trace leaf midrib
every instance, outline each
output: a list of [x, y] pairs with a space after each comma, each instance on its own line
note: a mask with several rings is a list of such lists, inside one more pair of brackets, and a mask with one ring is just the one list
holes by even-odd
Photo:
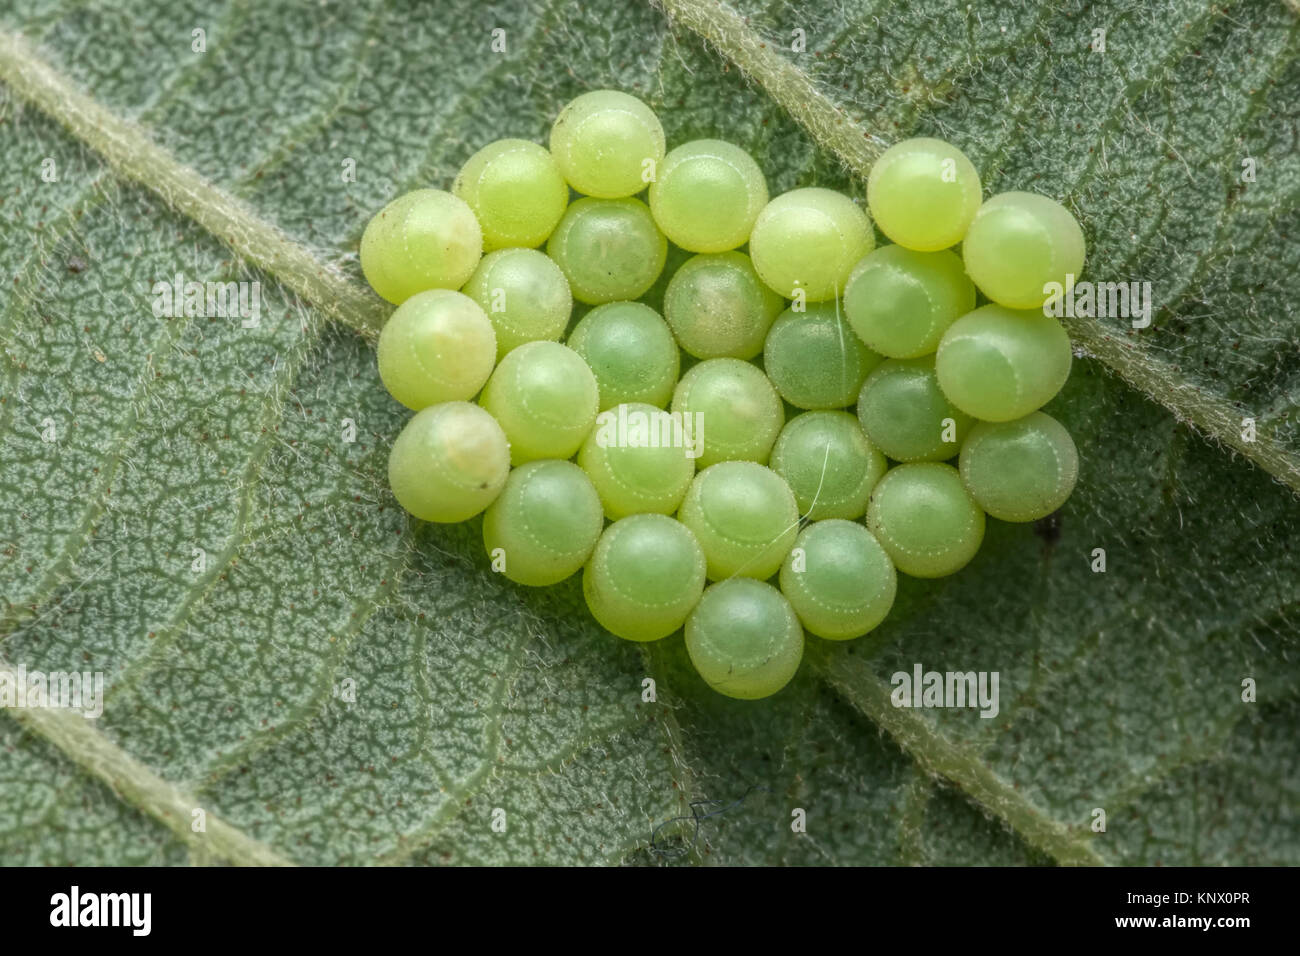
[[[157, 774], [123, 750], [77, 711], [69, 709], [34, 707], [7, 711], [20, 725], [58, 750], [90, 776], [103, 782], [118, 799], [158, 821], [193, 849], [207, 851], [237, 865], [285, 866], [294, 864], [268, 846], [204, 808], [202, 802]], [[196, 820], [193, 813], [203, 808], [203, 830], [195, 830]], [[9, 669], [9, 665], [0, 657], [0, 669]]]

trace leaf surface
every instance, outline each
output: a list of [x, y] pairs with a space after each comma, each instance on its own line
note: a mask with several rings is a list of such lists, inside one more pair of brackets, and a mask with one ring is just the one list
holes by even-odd
[[[13, 709], [0, 714], [0, 860], [31, 863], [522, 863], [702, 861], [728, 863], [1297, 863], [1297, 609], [1300, 517], [1294, 496], [1300, 375], [1294, 304], [1300, 291], [1297, 15], [1285, 4], [835, 4], [666, 3], [667, 11], [621, 4], [173, 4], [129, 0], [108, 6], [23, 1], [4, 14], [0, 47], [0, 277], [0, 594], [0, 655], [11, 667], [103, 671], [107, 686], [101, 719]], [[355, 250], [366, 219], [393, 195], [418, 185], [444, 186], [478, 146], [505, 135], [544, 139], [551, 118], [573, 94], [605, 85], [641, 94], [660, 112], [671, 142], [716, 135], [751, 149], [776, 192], [814, 183], [862, 194], [861, 173], [879, 147], [911, 133], [946, 136], [972, 155], [990, 190], [1026, 188], [1065, 198], [1086, 227], [1090, 279], [1152, 282], [1158, 307], [1149, 330], [1100, 319], [1070, 327], [1085, 356], [1050, 411], [1069, 425], [1084, 458], [1080, 486], [1052, 529], [992, 523], [981, 555], [959, 575], [935, 583], [903, 579], [895, 612], [874, 636], [842, 646], [810, 640], [805, 668], [783, 693], [758, 705], [717, 697], [692, 674], [678, 635], [643, 650], [608, 637], [587, 616], [577, 581], [534, 593], [490, 574], [476, 522], [450, 528], [409, 522], [386, 491], [386, 450], [407, 416], [381, 389], [367, 337], [384, 312], [362, 287]], [[154, 316], [150, 288], [180, 271], [190, 280], [260, 280], [264, 307], [256, 329], [225, 318]], [[998, 671], [1001, 711], [894, 709], [889, 678], [919, 662], [930, 671]], [[1243, 417], [1256, 419], [1258, 448], [1238, 437]], [[1243, 678], [1258, 682], [1258, 702], [1241, 702]], [[507, 52], [489, 51], [494, 28], [506, 29]], [[1107, 30], [1107, 53], [1088, 49], [1096, 28]], [[656, 680], [658, 702], [642, 701], [643, 678]], [[1256, 159], [1256, 182], [1240, 181], [1245, 157]], [[791, 832], [794, 809], [806, 811], [807, 833]], [[695, 825], [677, 818], [730, 808]]]

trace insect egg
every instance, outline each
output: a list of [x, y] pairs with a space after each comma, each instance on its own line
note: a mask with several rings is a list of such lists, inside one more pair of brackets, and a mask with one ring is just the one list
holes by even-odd
[[690, 422], [699, 446], [697, 464], [701, 469], [725, 460], [749, 460], [765, 464], [784, 421], [784, 412], [779, 395], [762, 371], [750, 363], [730, 358], [718, 358], [700, 362], [687, 371], [675, 389], [671, 410]]
[[486, 251], [507, 247], [537, 247], [549, 237], [568, 204], [568, 188], [554, 160], [545, 148], [524, 139], [503, 139], [489, 144], [474, 154], [463, 166], [453, 185], [452, 193], [465, 201], [475, 214], [483, 231], [483, 244]]
[[389, 453], [389, 480], [394, 496], [404, 509], [422, 520], [446, 523], [464, 521], [482, 511], [496, 499], [508, 479], [510, 451], [505, 433], [489, 413], [469, 402], [447, 402], [430, 406], [417, 413], [400, 432]]
[[585, 564], [603, 529], [603, 516], [598, 496], [587, 475], [570, 461], [540, 460], [524, 464], [511, 472], [501, 493], [487, 509], [483, 523], [483, 540], [488, 554], [501, 561], [502, 573], [516, 583], [535, 587], [555, 584], [578, 571]]
[[802, 659], [804, 640], [802, 627], [790, 603], [778, 590], [767, 583], [749, 578], [735, 578], [712, 585], [707, 589], [686, 621], [685, 642], [688, 654], [697, 672], [715, 691], [739, 699], [759, 699], [776, 693], [793, 678]]
[[771, 289], [783, 297], [793, 299], [799, 289], [809, 303], [833, 299], [842, 291], [854, 265], [874, 247], [874, 237], [867, 214], [846, 196], [833, 190], [811, 187], [792, 190], [771, 200], [759, 215], [750, 237], [749, 253], [757, 272]]
[[954, 406], [939, 389], [933, 358], [928, 357], [905, 360], [888, 360], [882, 363], [868, 376], [859, 396], [857, 411], [864, 432], [885, 455], [899, 462], [940, 461], [955, 457], [973, 421], [971, 417]]
[[755, 220], [769, 199], [765, 176], [750, 155], [738, 147], [724, 141], [704, 139], [687, 142], [668, 153], [649, 188], [649, 204], [657, 223], [671, 241], [686, 250], [699, 253], [718, 253], [737, 248], [748, 241]]
[[718, 580], [735, 575], [765, 579], [776, 573], [795, 540], [799, 518], [793, 493], [781, 477], [766, 467], [748, 461], [728, 461], [706, 468], [696, 476], [685, 496], [678, 516], [695, 534], [707, 558], [709, 579]]
[[377, 363], [381, 379], [395, 399], [415, 411], [439, 402], [473, 399], [492, 372], [496, 356], [496, 339], [491, 322], [474, 301], [459, 292], [433, 288], [417, 294], [408, 299], [392, 313], [381, 332], [377, 347]]
[[984, 536], [985, 516], [964, 486], [956, 469], [947, 464], [933, 463], [902, 464], [888, 471], [873, 490], [867, 513], [867, 526], [892, 559], [898, 570], [915, 577], [930, 578], [949, 575], [963, 568], [977, 553]]
[[811, 304], [804, 313], [786, 309], [773, 325], [764, 346], [764, 367], [774, 386], [787, 402], [801, 409], [825, 409], [842, 408], [854, 403], [868, 373], [882, 361], [881, 356], [869, 350], [844, 320], [834, 303]]
[[1042, 412], [1034, 412], [1024, 418], [1000, 423], [981, 422], [972, 429], [962, 448], [959, 464], [962, 480], [980, 506], [993, 517], [1012, 522], [1034, 521], [1047, 516], [1062, 506], [1073, 490], [1078, 474], [1078, 453], [1070, 434], [1057, 420]]
[[1070, 338], [1057, 320], [1036, 310], [1013, 310], [991, 303], [961, 317], [945, 332], [935, 357], [935, 370], [940, 388], [951, 403], [972, 417], [989, 421], [1005, 421], [1025, 416], [1053, 398], [1068, 379], [1072, 360]]
[[1026, 192], [1005, 192], [991, 198], [980, 207], [963, 242], [963, 254], [966, 270], [980, 290], [996, 303], [1014, 309], [1033, 309], [1041, 306], [1050, 294], [1048, 283], [1066, 284], [1068, 276], [1078, 277], [1083, 267], [1086, 248], [1084, 235], [1073, 215], [1061, 204], [1045, 196]]
[[785, 479], [794, 493], [801, 514], [812, 519], [839, 518], [854, 519], [863, 517], [871, 489], [885, 472], [887, 465], [884, 455], [868, 440], [857, 418], [843, 411], [810, 411], [792, 417], [782, 430], [772, 450], [770, 467]]
[[615, 522], [602, 534], [583, 576], [585, 601], [597, 621], [618, 637], [641, 642], [661, 639], [679, 629], [699, 600], [706, 583], [704, 555], [692, 532], [674, 518], [657, 514], [636, 514]]
[[591, 478], [608, 517], [615, 520], [632, 514], [645, 512], [670, 513], [678, 508], [695, 474], [695, 465], [688, 442], [691, 436], [675, 433], [676, 420], [662, 409], [646, 404], [625, 404], [601, 413], [579, 452], [578, 463]]
[[843, 308], [845, 317], [859, 337], [874, 351], [892, 358], [911, 358], [929, 354], [936, 350], [943, 332], [959, 317], [975, 308], [975, 286], [966, 275], [961, 259], [951, 251], [916, 252], [897, 245], [889, 245], [873, 251], [856, 265], [846, 284]]
[[902, 141], [888, 148], [874, 163], [868, 178], [868, 204], [874, 221], [895, 244], [918, 251], [935, 251], [951, 247], [963, 239], [980, 205], [982, 183], [971, 161], [955, 146], [934, 138], [915, 138]]
[[686, 261], [668, 283], [664, 298], [665, 316], [683, 350], [695, 357], [703, 359], [723, 357], [751, 359], [760, 353], [771, 325], [783, 308], [784, 300], [765, 285], [755, 271], [749, 258], [737, 251], [711, 255], [698, 255]]
[[545, 340], [556, 341], [562, 336], [568, 324], [573, 302], [566, 278], [556, 264], [544, 254], [534, 249], [508, 248], [489, 253], [481, 262], [462, 291], [477, 303], [491, 321], [496, 333], [498, 361], [514, 348], [528, 341]]
[[515, 465], [542, 458], [567, 459], [576, 453], [596, 420], [599, 402], [598, 386], [592, 373], [580, 356], [566, 346], [551, 341], [536, 341], [523, 344], [507, 354], [490, 377], [479, 399], [481, 405], [497, 419], [510, 441], [511, 462]]
[[852, 639], [868, 633], [885, 619], [893, 605], [897, 584], [896, 570], [885, 550], [866, 527], [855, 521], [834, 519], [812, 523], [801, 533], [780, 571], [780, 585], [803, 625], [810, 633], [831, 640]]
[[370, 220], [360, 241], [360, 260], [363, 273], [371, 286], [382, 298], [399, 305], [418, 292], [436, 288], [459, 289], [470, 278], [482, 255], [482, 232], [474, 213], [464, 201], [448, 192], [434, 189], [420, 189], [405, 194], [392, 201]]
[[626, 403], [646, 403], [658, 406], [667, 404], [677, 383], [680, 366], [680, 352], [667, 324], [655, 310], [641, 302], [611, 302], [592, 309], [576, 324], [566, 343], [588, 363], [599, 385], [601, 411]]
[[553, 125], [550, 136], [551, 151], [563, 177], [577, 192], [597, 198], [616, 199], [631, 196], [643, 190], [653, 177], [655, 168], [664, 159], [665, 139], [662, 127], [653, 110], [636, 97], [616, 90], [597, 90], [579, 96], [564, 107]]
[[584, 198], [571, 204], [547, 243], [547, 253], [564, 272], [576, 300], [589, 304], [636, 299], [649, 290], [664, 268], [667, 252], [666, 240], [655, 224], [646, 205], [635, 199], [600, 199]]

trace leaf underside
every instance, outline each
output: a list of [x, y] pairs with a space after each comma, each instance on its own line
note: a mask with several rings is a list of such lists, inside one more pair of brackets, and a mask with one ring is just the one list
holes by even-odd
[[[1300, 592], [1300, 510], [1286, 482], [1300, 456], [1297, 302], [1300, 291], [1300, 24], [1287, 4], [1015, 3], [719, 4], [525, 3], [338, 3], [78, 4], [22, 0], [0, 15], [0, 340], [0, 660], [32, 670], [104, 672], [104, 716], [13, 710], [0, 714], [0, 861], [7, 863], [285, 863], [1292, 864], [1300, 861], [1296, 610]], [[706, 135], [743, 144], [767, 171], [772, 193], [814, 183], [862, 195], [861, 168], [881, 145], [913, 133], [948, 137], [973, 157], [989, 191], [1024, 187], [1067, 199], [1089, 237], [1088, 279], [1152, 282], [1157, 309], [1149, 330], [1105, 318], [1071, 328], [1086, 353], [1049, 411], [1069, 426], [1084, 458], [1080, 485], [1053, 527], [993, 523], [977, 560], [949, 580], [902, 580], [896, 609], [875, 635], [839, 646], [811, 639], [800, 676], [776, 697], [753, 704], [716, 696], [693, 675], [678, 635], [643, 649], [610, 638], [586, 614], [578, 581], [531, 592], [490, 573], [476, 521], [449, 527], [410, 523], [386, 491], [386, 451], [407, 416], [381, 389], [367, 337], [384, 312], [362, 286], [355, 253], [363, 224], [389, 198], [416, 185], [446, 186], [469, 153], [502, 135], [544, 140], [552, 116], [577, 92], [608, 85], [640, 94], [660, 112], [671, 143]], [[889, 675], [920, 662], [927, 670], [1000, 672], [1000, 713], [892, 708]], [[154, 316], [150, 288], [181, 271], [191, 280], [260, 280], [263, 320]], [[1263, 454], [1229, 435], [1226, 412], [1255, 419]], [[697, 825], [674, 819], [740, 801]], [[492, 29], [506, 29], [507, 53], [489, 52]], [[1242, 679], [1257, 681], [1258, 701], [1242, 703]], [[1107, 53], [1089, 50], [1095, 28], [1106, 29]], [[793, 809], [806, 810], [807, 833], [791, 832]], [[644, 677], [655, 678], [658, 702], [642, 702]], [[789, 51], [793, 29], [806, 32], [806, 52]], [[1255, 159], [1256, 182], [1241, 182], [1244, 157]]]

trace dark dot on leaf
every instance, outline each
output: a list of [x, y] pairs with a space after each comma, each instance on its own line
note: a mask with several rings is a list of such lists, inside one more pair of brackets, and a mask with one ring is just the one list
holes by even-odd
[[1033, 527], [1034, 533], [1044, 541], [1049, 546], [1055, 544], [1061, 537], [1061, 524], [1059, 512], [1055, 512], [1035, 522]]

